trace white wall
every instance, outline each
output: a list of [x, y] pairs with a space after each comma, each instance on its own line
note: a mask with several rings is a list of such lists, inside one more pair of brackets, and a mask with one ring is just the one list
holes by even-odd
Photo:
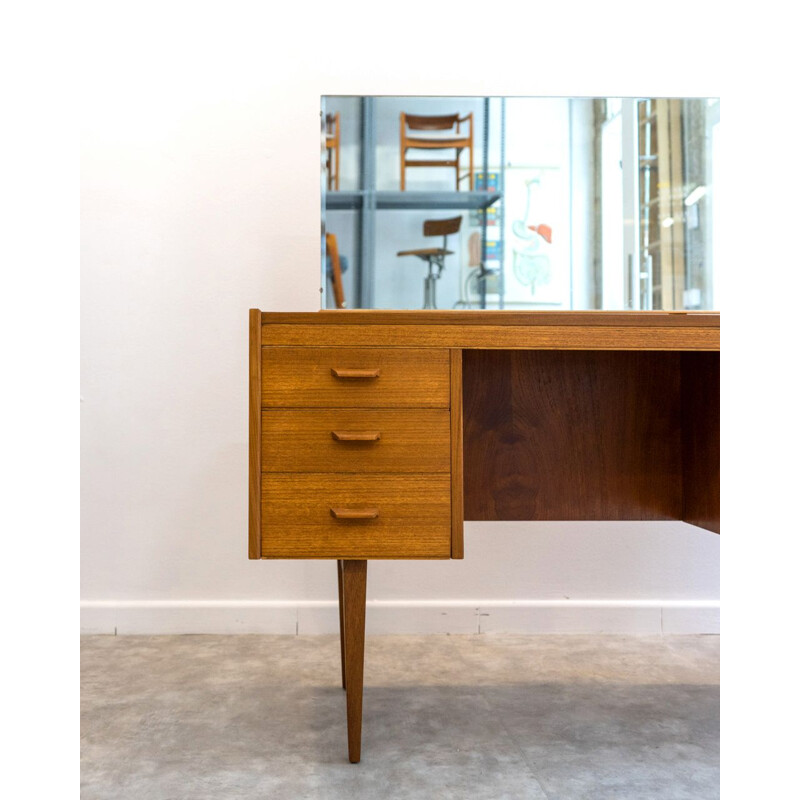
[[[335, 570], [329, 562], [249, 562], [246, 557], [247, 427], [247, 309], [307, 311], [319, 308], [319, 103], [321, 94], [592, 94], [592, 83], [584, 78], [577, 90], [550, 68], [557, 52], [509, 47], [505, 63], [460, 59], [457, 71], [447, 49], [398, 69], [405, 48], [402, 32], [412, 36], [414, 13], [396, 27], [397, 43], [368, 36], [349, 20], [336, 35], [308, 25], [299, 8], [280, 20], [254, 20], [235, 5], [193, 8], [191, 15], [164, 4], [157, 16], [145, 7], [125, 20], [100, 5], [91, 22], [103, 32], [86, 43], [82, 145], [82, 417], [82, 624], [85, 631], [243, 630], [309, 631], [334, 629]], [[712, 631], [718, 626], [718, 537], [680, 524], [561, 524], [467, 526], [465, 562], [370, 564], [369, 594], [371, 630], [549, 630]], [[508, 59], [524, 52], [526, 69]], [[441, 11], [426, 5], [429, 25]], [[530, 77], [547, 74], [547, 85]]]

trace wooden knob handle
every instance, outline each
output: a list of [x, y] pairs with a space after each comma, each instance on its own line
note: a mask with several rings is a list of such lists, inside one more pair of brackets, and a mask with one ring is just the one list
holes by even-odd
[[378, 517], [379, 512], [377, 508], [343, 508], [329, 508], [332, 516], [337, 519], [350, 519], [354, 520], [363, 519], [374, 519]]
[[331, 431], [332, 438], [338, 441], [379, 441], [381, 437], [381, 432], [360, 432], [338, 431]]
[[374, 379], [379, 377], [381, 373], [380, 368], [370, 369], [362, 369], [340, 368], [332, 367], [331, 372], [334, 377], [346, 379]]

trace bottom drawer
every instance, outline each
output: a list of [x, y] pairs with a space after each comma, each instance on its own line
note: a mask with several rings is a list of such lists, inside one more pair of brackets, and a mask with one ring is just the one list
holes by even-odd
[[262, 556], [274, 558], [336, 558], [359, 559], [392, 558], [450, 558], [450, 474], [382, 475], [352, 474], [307, 474], [279, 473], [262, 475]]

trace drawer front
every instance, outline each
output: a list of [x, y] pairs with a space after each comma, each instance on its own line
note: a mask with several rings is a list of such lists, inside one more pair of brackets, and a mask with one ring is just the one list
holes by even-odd
[[389, 475], [337, 474], [285, 474], [263, 474], [262, 485], [262, 555], [275, 558], [337, 558], [360, 559], [385, 558], [450, 558], [450, 477], [444, 474]]
[[262, 470], [266, 472], [308, 472], [445, 473], [450, 471], [450, 415], [447, 409], [417, 410], [322, 409], [318, 410], [272, 409], [262, 411]]
[[448, 408], [450, 399], [450, 357], [447, 349], [298, 347], [263, 347], [262, 352], [262, 405], [268, 407], [435, 407]]

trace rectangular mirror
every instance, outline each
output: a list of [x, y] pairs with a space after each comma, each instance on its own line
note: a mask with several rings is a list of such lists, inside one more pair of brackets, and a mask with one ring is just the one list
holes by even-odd
[[321, 103], [322, 270], [323, 308], [579, 310], [715, 310], [715, 236], [714, 171], [718, 165], [719, 100], [715, 98], [601, 98], [326, 96]]

